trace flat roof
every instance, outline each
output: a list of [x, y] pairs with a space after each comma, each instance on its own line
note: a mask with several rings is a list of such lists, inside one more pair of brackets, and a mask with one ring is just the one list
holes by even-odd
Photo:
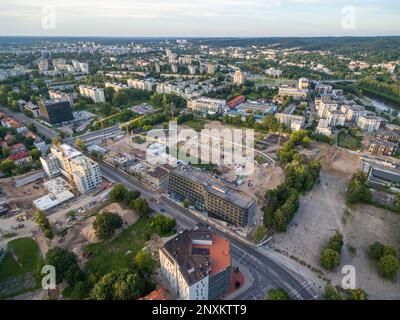
[[171, 171], [175, 173], [188, 179], [193, 180], [200, 184], [204, 186], [208, 192], [233, 204], [241, 208], [246, 209], [250, 207], [254, 203], [253, 199], [244, 193], [229, 186], [208, 173], [201, 170], [190, 167], [180, 165]]
[[62, 192], [55, 194], [49, 194], [35, 200], [33, 202], [36, 208], [42, 211], [45, 211], [57, 206], [64, 202], [74, 198], [74, 195], [69, 191], [62, 191]]

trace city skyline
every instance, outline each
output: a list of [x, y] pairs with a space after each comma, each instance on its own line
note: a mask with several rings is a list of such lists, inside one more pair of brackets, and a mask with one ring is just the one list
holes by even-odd
[[[306, 36], [359, 36], [400, 35], [400, 28], [397, 18], [400, 12], [400, 5], [394, 1], [358, 0], [351, 1], [289, 0], [255, 0], [251, 1], [235, 0], [204, 1], [200, 3], [190, 0], [174, 0], [167, 3], [156, 0], [142, 1], [117, 0], [111, 3], [104, 0], [65, 1], [57, 0], [50, 3], [41, 0], [21, 1], [4, 0], [0, 6], [0, 36], [75, 36], [168, 37], [279, 37]], [[370, 21], [383, 21], [372, 25]]]

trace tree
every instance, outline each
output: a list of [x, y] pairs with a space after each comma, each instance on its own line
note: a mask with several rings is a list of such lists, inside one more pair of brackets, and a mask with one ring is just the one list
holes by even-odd
[[275, 288], [277, 289], [270, 289], [268, 292], [268, 300], [291, 300], [290, 296], [289, 295], [284, 289], [280, 288]]
[[340, 254], [341, 253], [341, 249], [343, 245], [343, 238], [342, 234], [339, 233], [339, 231], [336, 231], [335, 235], [329, 240], [327, 247], [328, 248], [336, 251]]
[[30, 152], [30, 156], [31, 156], [33, 160], [38, 160], [40, 158], [41, 154], [41, 152], [37, 149], [32, 149]]
[[379, 260], [383, 255], [384, 245], [379, 242], [374, 242], [369, 248], [369, 256], [374, 259], [377, 260]]
[[190, 206], [190, 200], [189, 199], [185, 199], [183, 202], [184, 207], [187, 208]]
[[4, 172], [5, 174], [10, 175], [12, 174], [12, 172], [16, 167], [15, 163], [11, 160], [4, 160], [0, 165], [0, 171]]
[[135, 257], [134, 259], [135, 265], [139, 271], [143, 274], [151, 275], [154, 271], [156, 266], [156, 264], [149, 251], [145, 250], [141, 250], [143, 251], [138, 252]]
[[321, 265], [327, 270], [331, 270], [340, 265], [340, 257], [338, 252], [329, 248], [324, 248], [321, 252], [319, 257]]
[[86, 145], [83, 143], [80, 137], [79, 136], [76, 140], [76, 143], [75, 144], [78, 150], [79, 149], [81, 151], [86, 151], [87, 149]]
[[173, 218], [168, 217], [160, 214], [157, 214], [151, 221], [149, 224], [149, 228], [159, 235], [160, 236], [165, 236], [173, 234], [175, 232], [176, 220]]
[[132, 201], [132, 208], [138, 212], [143, 216], [147, 215], [149, 212], [149, 208], [148, 204], [146, 200], [142, 198], [138, 198]]
[[123, 184], [116, 184], [110, 192], [109, 195], [110, 200], [113, 202], [124, 202], [126, 198], [128, 190], [127, 190]]
[[347, 188], [347, 192], [346, 197], [347, 203], [352, 204], [354, 204], [358, 202], [362, 202], [369, 203], [371, 200], [371, 193], [368, 184], [367, 178], [365, 174], [361, 172], [356, 172], [351, 179]]
[[49, 220], [46, 215], [43, 211], [37, 210], [34, 214], [34, 220], [46, 237], [50, 239], [53, 238], [53, 234]]
[[146, 286], [144, 279], [139, 277], [137, 273], [130, 271], [127, 269], [120, 269], [122, 270], [113, 271], [103, 276], [96, 284], [93, 288], [90, 293], [90, 299], [97, 300], [132, 300], [137, 299], [143, 295], [144, 295]]
[[121, 217], [117, 214], [112, 213], [108, 212], [105, 212], [98, 214], [94, 222], [93, 221], [93, 226], [95, 230], [96, 235], [99, 239], [104, 240], [110, 239], [114, 234], [115, 230], [122, 227], [123, 221]]
[[393, 255], [384, 255], [379, 261], [379, 267], [381, 275], [385, 278], [390, 279], [394, 279], [396, 275], [400, 268], [400, 264], [398, 259]]
[[56, 273], [56, 280], [58, 284], [65, 279], [71, 287], [77, 282], [83, 280], [84, 276], [76, 261], [76, 257], [73, 253], [59, 247], [54, 247], [47, 252], [45, 258], [45, 264], [50, 265], [55, 267]]
[[349, 289], [349, 291], [350, 297], [349, 295], [350, 300], [368, 300], [368, 294], [362, 289]]
[[255, 228], [253, 235], [253, 239], [257, 242], [259, 242], [265, 238], [266, 234], [266, 229], [264, 225], [257, 225]]
[[324, 292], [325, 299], [330, 300], [343, 300], [343, 296], [335, 289], [335, 287], [328, 283], [325, 287], [325, 294]]

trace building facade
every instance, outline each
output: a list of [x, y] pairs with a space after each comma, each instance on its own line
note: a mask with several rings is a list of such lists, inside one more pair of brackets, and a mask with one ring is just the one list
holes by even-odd
[[73, 121], [73, 115], [71, 105], [68, 101], [56, 100], [46, 100], [48, 101], [41, 100], [39, 102], [40, 114], [48, 123], [53, 124], [58, 124], [64, 122]]

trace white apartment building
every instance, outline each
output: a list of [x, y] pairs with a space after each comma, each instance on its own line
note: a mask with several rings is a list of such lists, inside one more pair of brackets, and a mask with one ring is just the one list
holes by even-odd
[[246, 79], [245, 74], [240, 70], [236, 70], [233, 77], [234, 79], [234, 84], [240, 85], [245, 83]]
[[76, 61], [78, 60], [72, 60], [72, 64], [75, 69], [83, 73], [89, 73], [89, 65], [87, 63]]
[[55, 100], [57, 100], [68, 101], [72, 107], [73, 105], [74, 93], [68, 93], [58, 90], [49, 90], [49, 93], [50, 99]]
[[40, 72], [47, 71], [49, 67], [49, 64], [47, 59], [39, 59], [37, 63], [38, 67]]
[[360, 116], [364, 114], [366, 111], [365, 107], [358, 105], [349, 105], [345, 104], [341, 106], [340, 110], [344, 113], [346, 117], [346, 121], [350, 122], [357, 123]]
[[225, 108], [226, 108], [227, 104], [225, 100], [209, 98], [201, 97], [201, 98], [190, 100], [187, 101], [187, 108], [190, 110], [200, 112], [206, 112], [211, 114], [214, 113], [219, 113], [221, 114]]
[[100, 185], [102, 180], [100, 169], [97, 163], [82, 154], [81, 152], [66, 144], [62, 144], [58, 146], [53, 145], [50, 149], [51, 155], [57, 159], [58, 164], [61, 174], [67, 177], [68, 181], [73, 181], [76, 189], [79, 193], [84, 194]]
[[119, 92], [117, 91], [124, 89], [128, 89], [129, 87], [127, 85], [120, 83], [105, 82], [105, 88], [109, 87], [113, 88], [115, 92]]
[[196, 74], [196, 66], [190, 65], [189, 64], [188, 69], [190, 74], [192, 75]]
[[70, 162], [72, 174], [73, 179], [77, 190], [82, 194], [84, 194], [93, 189], [99, 186], [102, 182], [102, 178], [100, 168], [96, 162], [89, 158], [83, 155], [73, 158]]
[[79, 88], [79, 92], [82, 96], [89, 97], [93, 100], [94, 103], [98, 103], [105, 102], [105, 99], [104, 90], [99, 88], [86, 86], [84, 85], [80, 85]]
[[176, 64], [171, 64], [171, 70], [173, 73], [177, 73], [178, 72], [178, 68]]
[[328, 119], [320, 119], [318, 123], [318, 125], [316, 129], [316, 133], [324, 135], [329, 136], [332, 134], [331, 129], [329, 126]]
[[329, 110], [328, 109], [327, 114], [328, 125], [332, 127], [340, 126], [344, 126], [346, 117], [345, 118], [345, 114], [338, 110]]
[[330, 102], [331, 101], [326, 102], [322, 101], [321, 102], [319, 105], [318, 112], [318, 116], [321, 118], [327, 118], [328, 114], [328, 112], [331, 112], [338, 109], [338, 104]]
[[61, 173], [60, 168], [58, 161], [58, 160], [54, 155], [50, 154], [49, 155], [40, 157], [40, 159], [42, 166], [43, 169], [47, 175], [47, 176], [52, 177], [56, 176]]
[[300, 78], [298, 82], [298, 89], [304, 91], [308, 91], [309, 89], [309, 80], [305, 78]]
[[153, 89], [153, 83], [150, 81], [135, 79], [128, 79], [127, 81], [128, 87], [140, 90], [151, 92]]
[[282, 76], [282, 72], [283, 74], [282, 70], [277, 69], [273, 68], [270, 68], [265, 71], [268, 76], [280, 78], [278, 77]]
[[214, 74], [215, 72], [215, 65], [211, 63], [208, 63], [207, 68], [207, 73], [210, 74]]
[[305, 118], [302, 116], [295, 115], [282, 113], [278, 113], [274, 115], [278, 121], [285, 124], [286, 127], [290, 127], [292, 131], [298, 131], [302, 129], [305, 123]]
[[382, 123], [382, 119], [373, 114], [364, 114], [359, 117], [359, 118], [357, 122], [357, 126], [359, 127], [363, 130], [369, 133], [371, 133], [379, 129]]

